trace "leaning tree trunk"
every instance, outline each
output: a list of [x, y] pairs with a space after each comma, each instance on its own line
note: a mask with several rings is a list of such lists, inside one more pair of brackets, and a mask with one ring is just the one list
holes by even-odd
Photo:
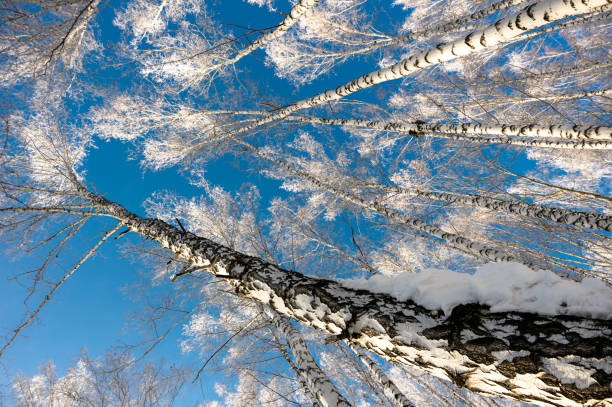
[[[297, 111], [341, 99], [353, 93], [380, 83], [404, 77], [425, 68], [460, 57], [469, 55], [513, 40], [521, 34], [560, 19], [587, 13], [612, 2], [612, 0], [544, 0], [533, 4], [516, 13], [482, 29], [477, 30], [458, 40], [446, 43], [442, 43], [433, 48], [424, 50], [401, 61], [389, 67], [377, 70], [359, 77], [334, 89], [327, 90], [310, 98], [299, 101], [280, 109], [261, 118], [250, 124], [228, 132], [219, 136], [219, 140], [226, 140], [257, 128], [265, 124], [282, 119]], [[197, 144], [191, 148], [196, 148], [201, 145]]]
[[272, 31], [262, 36], [244, 48], [237, 52], [237, 54], [232, 58], [223, 63], [224, 66], [236, 63], [245, 56], [257, 49], [263, 47], [272, 41], [281, 37], [291, 27], [309, 10], [320, 0], [301, 0], [299, 3], [293, 6], [290, 12], [280, 24]]
[[410, 43], [416, 40], [425, 40], [437, 36], [449, 34], [456, 30], [467, 31], [478, 27], [476, 21], [499, 11], [512, 7], [525, 1], [526, 0], [501, 0], [486, 7], [470, 14], [459, 17], [454, 20], [445, 22], [431, 27], [425, 30], [413, 32], [405, 35], [371, 41], [368, 45], [363, 47], [351, 49], [345, 53], [353, 55], [368, 53], [382, 48]]
[[[554, 138], [588, 140], [605, 140], [612, 141], [612, 127], [598, 126], [570, 126], [556, 125], [544, 126], [536, 124], [513, 124], [491, 125], [476, 123], [446, 124], [419, 122], [408, 123], [349, 119], [331, 119], [316, 117], [292, 117], [291, 119], [302, 122], [354, 127], [361, 127], [378, 130], [405, 133], [418, 136], [424, 133], [444, 133], [440, 137], [445, 137], [445, 134], [468, 135], [522, 136], [536, 138]], [[612, 149], [612, 143], [596, 143], [592, 145]]]
[[[284, 346], [279, 344], [279, 350], [290, 367], [294, 371], [297, 380], [306, 396], [311, 402], [313, 407], [321, 407], [318, 401], [316, 396], [312, 392], [308, 384], [305, 380], [298, 368], [290, 357], [289, 352]], [[279, 338], [275, 331], [271, 329], [271, 331], [277, 340], [277, 342]]]
[[605, 215], [562, 208], [546, 206], [519, 201], [514, 201], [495, 198], [474, 194], [460, 194], [444, 192], [440, 192], [424, 191], [412, 188], [412, 189], [383, 185], [377, 185], [376, 188], [380, 188], [388, 192], [399, 194], [404, 194], [416, 197], [443, 201], [451, 203], [461, 203], [469, 206], [494, 210], [517, 214], [564, 224], [587, 228], [596, 229], [612, 232], [612, 216]]
[[374, 377], [378, 380], [385, 390], [391, 394], [399, 407], [414, 407], [414, 404], [410, 402], [397, 386], [385, 373], [376, 362], [372, 359], [353, 343], [347, 340], [348, 347], [349, 346]]
[[274, 315], [273, 321], [277, 329], [286, 339], [299, 371], [306, 383], [309, 389], [315, 396], [319, 404], [324, 407], [350, 407], [350, 403], [343, 397], [325, 373], [320, 368], [314, 359], [307, 346], [301, 334], [284, 315]]
[[[440, 311], [427, 309], [410, 300], [401, 301], [389, 295], [347, 288], [337, 281], [315, 278], [282, 268], [256, 257], [248, 256], [204, 238], [180, 230], [160, 220], [141, 218], [121, 206], [91, 192], [73, 179], [78, 191], [101, 211], [94, 214], [116, 218], [134, 232], [153, 240], [195, 266], [207, 269], [214, 275], [229, 282], [238, 295], [255, 299], [284, 315], [330, 334], [334, 340], [346, 339], [394, 362], [407, 364], [483, 394], [562, 406], [595, 405], [598, 401], [612, 397], [610, 368], [612, 355], [612, 321], [573, 316], [549, 316], [523, 312], [493, 312], [485, 305], [463, 304], [456, 307], [447, 315]], [[588, 386], [577, 386], [566, 382], [566, 370], [557, 366], [573, 369], [588, 375]]]

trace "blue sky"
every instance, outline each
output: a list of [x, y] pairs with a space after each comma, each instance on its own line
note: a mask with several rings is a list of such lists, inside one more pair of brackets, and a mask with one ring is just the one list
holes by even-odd
[[[60, 375], [71, 365], [81, 349], [87, 348], [91, 357], [97, 357], [111, 346], [139, 341], [140, 337], [130, 324], [127, 312], [140, 309], [129, 288], [139, 281], [139, 273], [148, 271], [146, 265], [118, 255], [122, 246], [131, 241], [136, 242], [139, 237], [128, 235], [117, 241], [105, 242], [94, 258], [87, 261], [54, 296], [33, 324], [28, 327], [0, 360], [0, 384], [7, 385], [15, 373], [20, 372], [27, 376], [35, 374], [39, 365], [53, 359]], [[143, 202], [155, 192], [167, 190], [186, 197], [198, 196], [202, 191], [191, 185], [183, 174], [174, 169], [153, 172], [143, 170], [133, 153], [133, 147], [122, 142], [98, 140], [86, 160], [87, 181], [108, 199], [118, 202], [129, 210], [144, 216]], [[297, 89], [287, 81], [276, 77], [272, 68], [263, 64], [264, 52], [260, 49], [237, 64], [240, 80], [250, 80], [261, 84], [265, 92], [273, 92], [281, 97], [272, 99], [288, 103], [336, 86], [363, 73], [376, 69], [377, 56], [353, 59], [333, 72]], [[228, 191], [238, 191], [246, 182], [258, 185], [265, 208], [271, 197], [286, 194], [278, 189], [280, 182], [267, 179], [251, 170], [249, 163], [226, 156], [206, 167], [206, 178], [213, 185], [221, 185]], [[220, 23], [257, 28], [274, 26], [283, 18], [282, 14], [247, 4], [241, 0], [219, 1], [212, 3]], [[0, 281], [0, 295], [3, 299], [0, 309], [0, 333], [6, 333], [18, 324], [25, 311], [23, 304], [24, 289], [2, 277]], [[67, 248], [68, 256], [57, 261], [57, 276], [69, 269], [103, 231], [113, 226], [111, 221], [94, 219], [79, 234], [79, 239]], [[125, 2], [108, 2], [98, 17], [97, 35], [107, 48], [114, 46], [119, 39], [117, 29], [112, 24], [114, 9], [124, 6]], [[196, 364], [202, 360], [196, 355], [182, 355], [179, 348], [181, 337], [179, 328], [159, 346], [151, 357]], [[36, 267], [45, 254], [44, 250], [17, 259], [6, 253], [0, 254], [0, 268], [3, 277]], [[134, 72], [124, 72], [118, 67], [103, 69], [101, 83], [124, 90], [140, 79]], [[186, 393], [184, 404], [216, 398], [210, 389], [212, 375], [201, 382], [205, 393], [197, 386]], [[401, 22], [409, 12], [382, 1], [389, 12], [381, 14], [379, 24], [385, 26]], [[400, 86], [400, 81], [392, 81], [364, 91], [352, 98], [375, 101], [379, 92]], [[530, 170], [534, 164], [521, 157], [514, 165], [514, 170]], [[290, 5], [287, 1], [276, 1], [277, 11], [288, 12]], [[80, 106], [80, 114], [97, 102], [93, 100]], [[370, 2], [367, 6], [372, 13], [380, 6], [379, 2]], [[98, 72], [97, 67], [90, 65], [91, 72]], [[345, 134], [338, 131], [336, 135], [341, 139]], [[372, 228], [371, 235], [380, 232]]]
[[[129, 234], [118, 241], [108, 240], [55, 294], [52, 300], [42, 311], [35, 322], [26, 328], [0, 361], [0, 384], [7, 387], [17, 371], [28, 377], [36, 374], [40, 365], [50, 360], [54, 362], [60, 376], [73, 364], [81, 349], [87, 349], [91, 358], [102, 355], [109, 347], [138, 342], [141, 337], [130, 326], [129, 313], [139, 310], [139, 304], [132, 302], [129, 287], [139, 281], [139, 273], [147, 271], [147, 266], [117, 254], [129, 239], [137, 243], [139, 238]], [[137, 160], [133, 159], [133, 148], [123, 142], [98, 140], [86, 160], [87, 180], [109, 199], [119, 202], [129, 210], [145, 217], [143, 202], [155, 192], [166, 190], [188, 197], [201, 194], [201, 190], [191, 186], [186, 178], [174, 169], [153, 172], [143, 170]], [[7, 280], [6, 276], [37, 267], [45, 254], [44, 250], [17, 260], [4, 252], [0, 256], [0, 267], [3, 277], [0, 281], [0, 296], [3, 300], [0, 309], [0, 329], [5, 333], [17, 326], [25, 312], [23, 301], [26, 292], [16, 282]], [[236, 0], [220, 2], [220, 11], [225, 22], [254, 28], [271, 26], [283, 19], [282, 15]], [[66, 259], [60, 258], [55, 266], [57, 277], [69, 270], [103, 232], [115, 224], [107, 220], [93, 219], [79, 234], [79, 239], [68, 247]], [[244, 164], [220, 160], [206, 169], [206, 177], [213, 185], [222, 185], [229, 190], [238, 190], [252, 174]], [[263, 78], [289, 99], [296, 97], [294, 90], [286, 81], [277, 79], [261, 61], [263, 54], [261, 50], [241, 61], [253, 81]], [[198, 355], [183, 355], [179, 349], [181, 328], [176, 328], [173, 334], [157, 347], [153, 358], [198, 364]], [[115, 2], [106, 5], [98, 17], [97, 31], [106, 47], [112, 47], [118, 40], [118, 30], [112, 23], [114, 10], [122, 5]], [[102, 75], [116, 75], [116, 82], [104, 81], [120, 87], [129, 85], [137, 76], [110, 69]], [[201, 386], [193, 387], [186, 397], [189, 402], [203, 399]], [[208, 400], [216, 397], [209, 387], [210, 383], [205, 373], [201, 382]], [[279, 10], [288, 10], [289, 3], [278, 4]], [[267, 180], [271, 190], [276, 182]], [[262, 186], [259, 191], [265, 195], [266, 186]], [[89, 108], [86, 104], [81, 107], [81, 113]], [[30, 303], [30, 307], [39, 302], [35, 300]], [[304, 89], [306, 95], [311, 89]]]

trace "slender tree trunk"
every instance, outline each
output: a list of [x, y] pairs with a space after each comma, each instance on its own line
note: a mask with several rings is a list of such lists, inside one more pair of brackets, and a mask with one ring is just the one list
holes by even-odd
[[532, 139], [500, 136], [492, 136], [488, 137], [463, 135], [459, 134], [439, 133], [422, 132], [417, 134], [437, 138], [441, 138], [480, 144], [499, 144], [514, 145], [538, 148], [547, 148], [577, 150], [612, 150], [612, 141], [592, 140], [570, 140], [554, 138], [530, 138]]
[[[562, 67], [556, 70], [550, 71], [523, 73], [515, 77], [506, 77], [506, 75], [498, 75], [502, 77], [498, 79], [493, 78], [489, 81], [485, 83], [488, 85], [506, 85], [513, 82], [524, 81], [532, 81], [534, 82], [546, 79], [571, 77], [596, 70], [601, 70], [605, 73], [605, 69], [610, 68], [612, 64], [609, 60], [604, 60], [602, 61], [595, 61], [589, 65], [575, 65], [567, 67]], [[482, 86], [483, 82], [479, 77], [478, 84]]]
[[[446, 137], [446, 135], [488, 135], [511, 136], [522, 136], [536, 138], [540, 138], [540, 140], [534, 140], [537, 144], [542, 138], [553, 138], [612, 141], [612, 127], [598, 126], [567, 126], [557, 125], [543, 126], [535, 124], [513, 124], [491, 125], [476, 123], [449, 124], [418, 122], [409, 123], [347, 119], [329, 119], [317, 117], [294, 117], [290, 118], [301, 122], [318, 123], [330, 125], [368, 128], [378, 130], [405, 133], [417, 136], [424, 133], [443, 133], [434, 137]], [[597, 146], [612, 149], [612, 143], [591, 143], [593, 147]], [[556, 140], [557, 143], [562, 140]]]
[[372, 359], [358, 347], [353, 343], [349, 341], [346, 341], [349, 346], [371, 373], [390, 394], [392, 394], [395, 401], [399, 407], [415, 407], [399, 389], [396, 385], [385, 373], [376, 362]]
[[272, 328], [271, 331], [278, 342], [279, 350], [290, 367], [294, 372], [298, 381], [304, 392], [312, 404], [313, 407], [321, 407], [314, 393], [310, 389], [299, 369], [295, 364], [291, 358], [286, 348], [287, 347], [280, 343], [279, 338], [276, 332]]
[[[417, 40], [424, 40], [435, 36], [448, 34], [457, 29], [464, 31], [482, 28], [483, 24], [476, 23], [477, 19], [485, 17], [499, 10], [511, 7], [524, 1], [507, 0], [495, 3], [481, 10], [459, 19], [436, 26], [426, 30], [416, 32], [403, 36], [376, 40], [366, 46], [346, 52], [346, 54], [362, 54], [386, 47], [391, 46], [405, 44]], [[522, 34], [514, 38], [510, 43], [527, 40], [546, 33], [594, 21], [604, 20], [609, 17], [609, 13], [603, 13], [610, 8], [609, 4], [595, 9], [588, 15], [568, 21], [538, 29], [532, 32]], [[465, 23], [472, 23], [467, 25], [462, 27]]]
[[507, 9], [523, 2], [526, 0], [503, 0], [491, 4], [471, 14], [460, 17], [453, 21], [433, 27], [427, 30], [411, 33], [405, 36], [399, 37], [395, 40], [398, 43], [405, 43], [420, 39], [430, 38], [435, 35], [441, 35], [449, 33], [465, 24], [473, 22], [488, 16], [501, 10]]
[[573, 210], [562, 208], [545, 206], [519, 201], [513, 201], [495, 198], [474, 194], [459, 194], [444, 192], [434, 192], [403, 188], [394, 186], [378, 185], [376, 187], [392, 193], [401, 194], [453, 203], [459, 203], [471, 206], [476, 207], [512, 213], [580, 227], [603, 230], [612, 232], [612, 216]]
[[[471, 29], [476, 28], [474, 22], [482, 18], [490, 15], [500, 10], [506, 9], [518, 4], [522, 3], [526, 0], [502, 0], [475, 12], [458, 18], [452, 21], [448, 21], [425, 30], [413, 32], [407, 35], [398, 36], [375, 40], [360, 48], [350, 50], [342, 53], [348, 55], [368, 53], [385, 47], [399, 45], [409, 43], [418, 40], [423, 40], [431, 38], [437, 35], [449, 34], [459, 28], [466, 31]], [[466, 27], [461, 27], [469, 23], [473, 23]]]
[[[521, 261], [494, 248], [478, 243], [472, 241], [465, 237], [444, 231], [437, 227], [415, 218], [409, 217], [382, 205], [376, 200], [368, 201], [349, 192], [343, 191], [317, 178], [306, 172], [292, 166], [260, 150], [241, 140], [236, 140], [237, 143], [246, 147], [259, 156], [274, 163], [285, 170], [321, 189], [331, 193], [338, 198], [366, 209], [380, 213], [389, 219], [394, 220], [412, 227], [421, 232], [439, 239], [448, 246], [473, 256], [484, 261]], [[533, 266], [530, 262], [522, 262], [528, 266]]]
[[293, 355], [299, 371], [307, 384], [309, 389], [315, 396], [320, 405], [324, 407], [332, 407], [341, 406], [350, 407], [349, 403], [339, 392], [326, 374], [320, 368], [314, 359], [307, 346], [301, 334], [291, 323], [286, 317], [279, 315], [274, 315], [273, 321], [277, 329], [286, 339]]
[[[492, 104], [497, 106], [501, 106], [509, 104], [516, 105], [522, 105], [532, 103], [553, 101], [551, 102], [557, 102], [563, 100], [583, 99], [597, 97], [612, 98], [612, 89], [603, 89], [601, 90], [596, 90], [580, 92], [559, 94], [558, 93], [554, 93], [543, 95], [524, 94], [523, 96], [505, 96], [492, 101], [484, 99], [484, 101], [487, 105]], [[482, 106], [482, 103], [471, 103], [473, 104], [461, 105], [473, 108]]]
[[[410, 365], [445, 378], [475, 391], [493, 396], [543, 402], [560, 406], [594, 405], [596, 401], [612, 397], [610, 386], [612, 376], [605, 367], [612, 355], [612, 322], [573, 316], [547, 316], [523, 312], [491, 312], [486, 305], [466, 304], [455, 307], [450, 315], [421, 307], [411, 300], [400, 301], [388, 295], [346, 288], [339, 282], [310, 277], [284, 269], [258, 258], [245, 255], [201, 237], [180, 230], [160, 220], [140, 218], [119, 205], [89, 191], [72, 178], [79, 193], [101, 210], [96, 214], [117, 218], [132, 231], [155, 241], [195, 266], [204, 267], [216, 276], [229, 282], [238, 294], [271, 306], [277, 312], [331, 334], [338, 340], [345, 339], [396, 362]], [[584, 389], [567, 383], [563, 370], [552, 368], [556, 363], [584, 370], [578, 363], [591, 363], [594, 383]], [[579, 361], [572, 364], [575, 356]]]
[[236, 63], [245, 56], [257, 49], [263, 47], [272, 41], [282, 36], [291, 27], [309, 10], [320, 0], [301, 0], [294, 6], [293, 6], [290, 12], [282, 22], [273, 31], [263, 35], [251, 44], [237, 52], [237, 53], [234, 57], [223, 63], [224, 66]]
[[551, 207], [518, 201], [513, 201], [495, 198], [474, 194], [459, 194], [444, 192], [435, 192], [404, 188], [393, 186], [380, 185], [379, 187], [386, 191], [399, 194], [405, 194], [417, 197], [443, 201], [453, 203], [459, 203], [471, 206], [476, 207], [512, 213], [580, 227], [604, 230], [612, 233], [612, 216], [555, 207]]
[[[271, 122], [283, 119], [297, 111], [341, 99], [351, 94], [380, 83], [404, 77], [425, 68], [460, 57], [470, 55], [476, 52], [509, 42], [521, 34], [560, 19], [586, 13], [610, 3], [612, 0], [584, 0], [579, 2], [572, 0], [543, 0], [529, 6], [517, 13], [499, 20], [495, 23], [483, 29], [477, 30], [458, 40], [451, 42], [439, 44], [434, 48], [422, 51], [403, 60], [391, 66], [361, 76], [339, 87], [325, 91], [310, 98], [293, 103], [252, 123], [221, 135], [220, 140], [228, 139], [236, 135], [244, 133]], [[201, 145], [197, 143], [194, 148]]]

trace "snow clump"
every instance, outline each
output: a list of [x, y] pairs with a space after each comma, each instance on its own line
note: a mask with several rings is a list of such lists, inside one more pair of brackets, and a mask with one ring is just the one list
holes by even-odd
[[488, 263], [478, 268], [473, 274], [444, 270], [431, 269], [416, 273], [401, 273], [393, 275], [374, 275], [367, 279], [337, 280], [344, 286], [355, 289], [363, 289], [373, 292], [389, 294], [402, 301], [410, 299], [420, 305], [430, 309], [441, 309], [448, 316], [454, 307], [461, 304], [476, 303], [490, 306], [491, 312], [502, 312], [509, 311], [534, 313], [544, 315], [570, 315], [612, 320], [612, 290], [603, 282], [593, 278], [586, 278], [579, 282], [564, 279], [550, 271], [534, 271], [524, 265], [511, 262]]

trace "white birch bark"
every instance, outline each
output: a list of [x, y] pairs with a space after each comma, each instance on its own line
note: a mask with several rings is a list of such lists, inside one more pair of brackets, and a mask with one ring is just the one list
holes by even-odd
[[[279, 350], [282, 354], [284, 358], [294, 372], [299, 383], [302, 389], [312, 404], [313, 407], [321, 407], [318, 401], [316, 396], [312, 392], [309, 387], [304, 378], [295, 364], [289, 355], [289, 353], [286, 348], [279, 344]], [[273, 334], [278, 342], [278, 335], [272, 330]]]
[[[483, 24], [476, 24], [476, 20], [487, 16], [497, 11], [522, 3], [524, 1], [507, 0], [492, 4], [483, 9], [464, 17], [459, 18], [451, 22], [432, 27], [429, 29], [408, 34], [408, 35], [386, 39], [375, 40], [368, 45], [361, 48], [345, 52], [344, 54], [361, 54], [370, 52], [385, 47], [404, 44], [417, 40], [429, 39], [433, 36], [447, 34], [457, 29], [464, 31], [482, 28]], [[514, 38], [511, 42], [520, 41], [524, 41], [546, 33], [570, 27], [577, 25], [607, 19], [609, 15], [602, 12], [609, 10], [610, 5], [606, 5], [595, 9], [588, 15], [568, 21], [538, 29], [532, 32], [526, 33]], [[461, 25], [472, 22], [466, 26]], [[503, 45], [509, 45], [506, 41]]]
[[358, 347], [353, 343], [349, 341], [346, 341], [347, 344], [371, 373], [378, 380], [385, 390], [387, 390], [393, 397], [396, 403], [400, 407], [414, 407], [414, 404], [410, 402], [397, 386], [385, 373], [376, 362], [372, 359]]
[[491, 4], [483, 8], [468, 15], [463, 16], [452, 21], [432, 27], [426, 30], [416, 32], [403, 36], [394, 38], [392, 41], [392, 45], [411, 42], [415, 40], [427, 39], [437, 35], [447, 34], [458, 28], [465, 30], [471, 29], [474, 24], [471, 24], [467, 27], [462, 27], [463, 25], [474, 22], [499, 11], [510, 8], [518, 4], [525, 2], [525, 0], [503, 0]]
[[[98, 215], [114, 217], [134, 232], [153, 240], [195, 266], [204, 267], [214, 275], [229, 282], [238, 295], [255, 299], [284, 315], [333, 335], [338, 339], [347, 339], [394, 362], [407, 364], [483, 394], [546, 403], [557, 406], [593, 405], [612, 395], [609, 385], [612, 376], [599, 368], [590, 369], [591, 375], [597, 374], [590, 385], [578, 387], [564, 382], [564, 372], [550, 368], [551, 364], [559, 363], [581, 369], [580, 363], [596, 366], [608, 366], [612, 353], [612, 321], [570, 316], [548, 316], [524, 312], [490, 312], [488, 307], [476, 304], [463, 304], [455, 307], [450, 315], [420, 306], [411, 300], [400, 301], [388, 295], [346, 288], [336, 281], [314, 278], [284, 269], [258, 258], [245, 255], [206, 239], [178, 229], [160, 220], [140, 218], [119, 205], [89, 191], [73, 178], [73, 182], [81, 195], [99, 208]], [[580, 362], [571, 363], [576, 356]]]
[[[463, 135], [477, 135], [522, 136], [534, 138], [558, 138], [567, 139], [612, 141], [612, 127], [600, 126], [569, 126], [557, 125], [543, 126], [535, 124], [512, 124], [492, 125], [476, 123], [447, 124], [419, 122], [409, 123], [347, 119], [330, 119], [315, 117], [296, 118], [290, 117], [297, 121], [330, 125], [357, 127], [361, 127], [384, 131], [389, 131], [413, 134], [417, 135], [421, 133], [437, 133]], [[612, 148], [612, 143], [593, 143], [592, 146]]]
[[329, 378], [320, 368], [314, 359], [307, 346], [301, 334], [284, 315], [273, 315], [273, 322], [278, 330], [286, 339], [299, 371], [308, 386], [309, 390], [315, 395], [317, 400], [321, 406], [326, 407], [350, 407], [348, 401], [343, 397]]
[[401, 78], [428, 67], [472, 54], [511, 41], [521, 34], [547, 24], [564, 18], [578, 15], [589, 12], [610, 3], [612, 0], [544, 0], [533, 4], [514, 14], [502, 19], [487, 27], [473, 32], [455, 41], [439, 44], [434, 48], [422, 51], [403, 60], [389, 67], [377, 70], [359, 77], [334, 89], [327, 90], [310, 98], [293, 103], [252, 123], [221, 135], [219, 139], [227, 139], [257, 128], [267, 123], [283, 119], [297, 111], [341, 99], [351, 94], [383, 82]]
[[612, 216], [563, 208], [545, 206], [519, 201], [513, 201], [495, 198], [474, 194], [460, 194], [444, 192], [423, 191], [416, 189], [410, 189], [393, 186], [382, 186], [377, 186], [386, 191], [398, 194], [404, 194], [416, 197], [443, 201], [453, 203], [460, 203], [470, 206], [512, 213], [580, 227], [603, 230], [612, 232]]
[[417, 40], [427, 39], [437, 35], [447, 34], [459, 28], [466, 31], [472, 28], [473, 24], [467, 27], [460, 27], [466, 24], [488, 16], [500, 10], [506, 9], [518, 4], [522, 3], [526, 0], [502, 0], [475, 12], [458, 18], [452, 21], [448, 21], [442, 24], [437, 25], [421, 31], [413, 32], [409, 34], [396, 37], [380, 39], [372, 41], [366, 46], [356, 49], [352, 49], [342, 53], [345, 54], [361, 54], [370, 52], [381, 48], [408, 43]]
[[482, 137], [484, 136], [473, 136], [449, 133], [435, 133], [425, 132], [421, 135], [437, 138], [441, 138], [480, 144], [501, 144], [540, 148], [566, 149], [569, 150], [612, 150], [612, 142], [603, 140], [571, 140], [555, 138], [536, 138], [522, 138], [498, 136]]
[[270, 42], [282, 36], [291, 27], [310, 9], [320, 0], [301, 0], [294, 6], [293, 6], [290, 12], [282, 22], [273, 31], [263, 35], [255, 41], [246, 47], [238, 51], [236, 55], [222, 64], [224, 66], [233, 64], [237, 62], [245, 56], [257, 49], [263, 47]]
[[[534, 95], [530, 94], [526, 94], [523, 96], [504, 96], [503, 99], [489, 100], [484, 100], [485, 105], [489, 105], [502, 106], [507, 104], [520, 105], [531, 103], [544, 102], [548, 102], [550, 101], [555, 102], [563, 100], [580, 99], [590, 98], [599, 96], [608, 98], [612, 97], [612, 89], [604, 89], [602, 90], [595, 90], [591, 91], [562, 94]], [[483, 104], [472, 103], [470, 104], [462, 105], [472, 108], [482, 106]]]

